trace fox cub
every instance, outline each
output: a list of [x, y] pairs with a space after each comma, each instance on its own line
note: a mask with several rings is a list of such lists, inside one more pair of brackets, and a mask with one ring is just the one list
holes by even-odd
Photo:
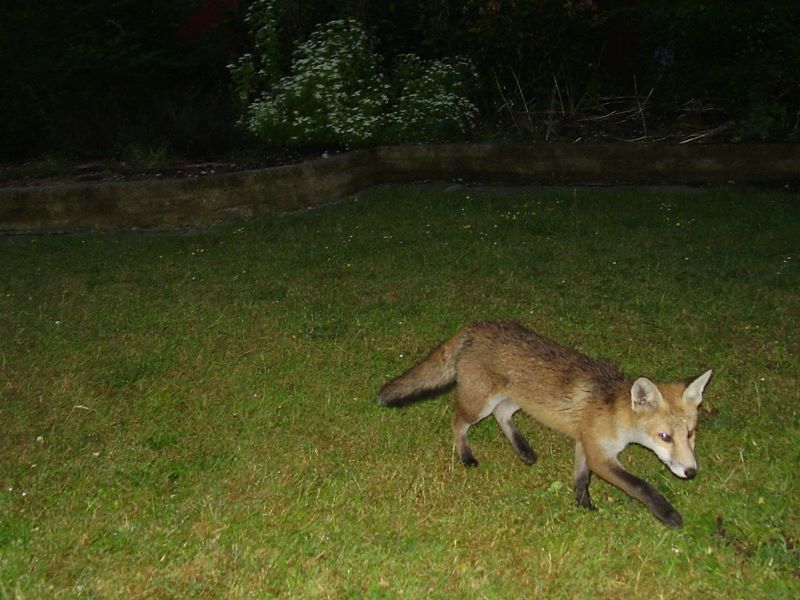
[[576, 443], [573, 484], [575, 504], [594, 510], [588, 488], [593, 473], [645, 504], [665, 526], [682, 528], [682, 517], [666, 498], [648, 483], [627, 471], [618, 460], [618, 454], [632, 442], [647, 447], [678, 477], [688, 479], [695, 477], [698, 468], [694, 452], [698, 406], [712, 374], [711, 370], [685, 383], [656, 384], [645, 376], [629, 382], [612, 363], [590, 358], [575, 350], [561, 346], [513, 321], [478, 322], [465, 327], [404, 373], [385, 384], [379, 394], [379, 403], [396, 408], [443, 392], [456, 384], [456, 397], [452, 426], [458, 456], [465, 467], [478, 465], [468, 440], [469, 427], [491, 414], [523, 462], [533, 465], [538, 456], [515, 426], [511, 416], [520, 409], [541, 423], [574, 439]]

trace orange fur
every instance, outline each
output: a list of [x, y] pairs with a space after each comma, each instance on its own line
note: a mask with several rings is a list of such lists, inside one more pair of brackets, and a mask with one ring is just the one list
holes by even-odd
[[667, 526], [680, 528], [683, 519], [670, 503], [649, 484], [628, 472], [618, 461], [618, 455], [628, 444], [637, 443], [651, 449], [679, 477], [689, 479], [695, 476], [697, 469], [694, 448], [697, 408], [702, 400], [702, 392], [711, 375], [710, 370], [687, 384], [670, 383], [657, 385], [643, 376], [631, 382], [610, 362], [591, 358], [573, 349], [564, 347], [512, 321], [477, 322], [462, 329], [406, 372], [385, 384], [379, 393], [379, 402], [388, 406], [399, 406], [440, 393], [455, 385], [456, 395], [452, 426], [459, 458], [467, 466], [477, 465], [468, 440], [469, 426], [492, 414], [521, 459], [530, 465], [537, 460], [537, 455], [517, 429], [511, 416], [519, 409], [541, 423], [572, 438], [576, 443], [573, 485], [576, 504], [592, 509], [588, 488], [592, 472], [641, 501]]

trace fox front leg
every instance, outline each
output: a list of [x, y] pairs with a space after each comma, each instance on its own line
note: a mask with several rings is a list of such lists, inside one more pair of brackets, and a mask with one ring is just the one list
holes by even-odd
[[681, 528], [683, 524], [682, 517], [672, 504], [651, 485], [628, 471], [616, 460], [616, 459], [603, 461], [596, 465], [590, 465], [591, 470], [597, 475], [609, 483], [621, 489], [629, 495], [645, 504], [654, 516], [666, 526], [672, 528]]

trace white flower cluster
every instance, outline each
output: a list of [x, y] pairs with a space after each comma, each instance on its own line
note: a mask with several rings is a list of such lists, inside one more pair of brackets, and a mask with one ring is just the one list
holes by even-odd
[[[474, 124], [477, 109], [466, 96], [469, 79], [475, 77], [474, 70], [467, 61], [424, 61], [413, 55], [402, 56], [391, 83], [380, 67], [380, 61], [363, 26], [355, 20], [336, 20], [321, 26], [296, 50], [290, 74], [272, 85], [251, 103], [243, 122], [247, 129], [270, 145], [296, 147], [337, 145], [346, 148], [385, 141], [396, 142], [432, 141], [463, 136]], [[271, 0], [262, 0], [264, 5], [271, 5]]]
[[250, 105], [245, 127], [269, 144], [299, 146], [321, 144], [360, 145], [374, 138], [388, 99], [388, 85], [378, 67], [378, 62], [363, 28], [352, 20], [332, 21], [316, 31], [296, 51], [290, 76], [285, 77]]
[[387, 125], [387, 135], [389, 141], [406, 142], [439, 141], [464, 136], [474, 125], [478, 112], [477, 108], [467, 97], [469, 83], [478, 79], [472, 63], [464, 59], [424, 61], [414, 54], [400, 56], [394, 79], [397, 93], [392, 111], [386, 115]]

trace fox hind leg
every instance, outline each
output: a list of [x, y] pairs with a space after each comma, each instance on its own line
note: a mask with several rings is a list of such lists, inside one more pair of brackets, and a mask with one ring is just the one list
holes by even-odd
[[592, 504], [589, 490], [589, 486], [591, 478], [591, 472], [588, 467], [586, 456], [580, 441], [577, 441], [575, 451], [575, 461], [573, 481], [574, 496], [576, 505], [591, 510], [596, 510], [596, 507]]
[[513, 415], [519, 409], [519, 405], [504, 397], [495, 407], [492, 412], [493, 415], [501, 429], [519, 457], [525, 464], [530, 465], [534, 464], [539, 457], [519, 431], [513, 421]]
[[471, 388], [458, 388], [457, 393], [457, 398], [452, 420], [452, 427], [454, 435], [456, 448], [460, 460], [466, 467], [476, 467], [478, 463], [470, 447], [468, 436], [468, 431], [471, 426], [493, 413], [499, 403], [504, 399], [500, 396], [492, 395], [488, 386], [475, 386]]
[[461, 407], [457, 406], [453, 414], [452, 423], [452, 427], [455, 440], [456, 449], [460, 462], [467, 467], [477, 467], [479, 463], [476, 459], [471, 449], [468, 438], [468, 431], [471, 425], [478, 421], [469, 418]]

